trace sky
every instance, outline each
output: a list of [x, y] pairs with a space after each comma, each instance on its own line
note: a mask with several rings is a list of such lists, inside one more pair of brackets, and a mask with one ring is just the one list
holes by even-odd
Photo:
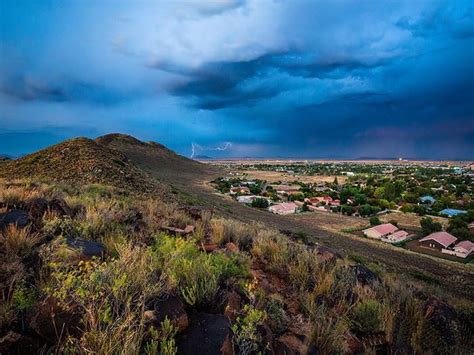
[[157, 141], [186, 156], [286, 158], [375, 158], [474, 159], [474, 2], [470, 0], [442, 1], [377, 1], [223, 0], [205, 1], [38, 0], [34, 1], [2, 0], [0, 4], [0, 153], [19, 156], [75, 136], [95, 137], [112, 132], [127, 133], [146, 141]]

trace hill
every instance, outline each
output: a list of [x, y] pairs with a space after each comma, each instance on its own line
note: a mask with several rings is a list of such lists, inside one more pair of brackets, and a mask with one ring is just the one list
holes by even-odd
[[170, 182], [187, 176], [193, 176], [206, 174], [210, 172], [213, 168], [207, 165], [177, 154], [163, 145], [155, 142], [142, 142], [131, 136], [122, 134], [110, 134], [97, 138], [96, 141], [99, 144], [117, 151], [121, 153], [139, 167], [156, 177]]
[[140, 169], [123, 154], [91, 139], [85, 138], [75, 138], [44, 149], [16, 160], [4, 162], [0, 165], [0, 178], [18, 179], [27, 178], [37, 178], [55, 182], [65, 182], [77, 184], [91, 184], [96, 183], [105, 184], [137, 192], [154, 191], [161, 191], [165, 189], [158, 181]]

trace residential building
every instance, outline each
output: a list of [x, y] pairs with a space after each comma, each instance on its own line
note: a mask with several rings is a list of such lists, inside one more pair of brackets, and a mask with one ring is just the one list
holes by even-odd
[[445, 209], [439, 212], [440, 215], [444, 215], [448, 217], [453, 217], [458, 215], [467, 213], [468, 212], [464, 210], [452, 209]]
[[389, 223], [385, 223], [387, 224], [383, 224], [379, 225], [363, 230], [364, 235], [370, 238], [376, 239], [380, 239], [389, 235], [397, 231], [398, 229], [397, 227]]
[[423, 204], [427, 204], [431, 205], [435, 203], [436, 199], [430, 195], [428, 195], [420, 197], [420, 202]]
[[245, 203], [248, 204], [253, 202], [257, 197], [258, 196], [252, 195], [244, 195], [240, 196], [237, 196], [237, 201], [241, 203]]
[[231, 187], [230, 190], [230, 194], [233, 195], [238, 195], [236, 194], [243, 195], [250, 194], [250, 190], [248, 187], [244, 186], [240, 186], [236, 187]]
[[474, 243], [470, 241], [466, 240], [462, 241], [457, 244], [452, 248], [446, 248], [442, 249], [442, 252], [449, 255], [452, 255], [463, 258], [466, 258], [473, 254], [474, 254]]
[[440, 251], [453, 245], [457, 240], [457, 238], [447, 232], [442, 231], [440, 232], [436, 232], [429, 235], [419, 240], [419, 245], [427, 248], [436, 249]]
[[269, 211], [273, 213], [283, 215], [292, 214], [296, 213], [299, 209], [299, 207], [296, 203], [292, 202], [284, 202], [282, 203], [273, 205], [268, 208]]
[[410, 237], [409, 233], [403, 230], [399, 230], [395, 232], [386, 236], [382, 237], [381, 240], [388, 243], [398, 243], [404, 241]]

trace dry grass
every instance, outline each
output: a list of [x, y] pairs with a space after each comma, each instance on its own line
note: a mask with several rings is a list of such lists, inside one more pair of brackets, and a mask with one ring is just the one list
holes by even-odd
[[27, 257], [32, 253], [34, 246], [38, 244], [41, 240], [41, 238], [39, 234], [31, 232], [30, 228], [19, 228], [15, 225], [9, 225], [5, 231], [0, 232], [0, 245], [4, 251], [5, 255], [7, 259], [11, 258], [15, 256], [22, 258]]

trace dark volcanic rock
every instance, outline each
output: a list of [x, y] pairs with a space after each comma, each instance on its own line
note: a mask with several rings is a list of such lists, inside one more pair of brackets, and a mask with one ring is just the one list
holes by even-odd
[[0, 214], [0, 230], [2, 230], [6, 229], [9, 225], [15, 225], [18, 227], [23, 228], [27, 226], [30, 222], [29, 216], [27, 212], [22, 210], [15, 209], [10, 211], [3, 213]]
[[40, 345], [38, 339], [36, 340], [22, 334], [17, 333], [13, 331], [9, 331], [7, 334], [0, 338], [0, 354], [32, 354], [36, 353]]
[[188, 317], [186, 312], [184, 308], [184, 305], [180, 298], [175, 296], [171, 296], [166, 299], [158, 301], [154, 308], [152, 322], [156, 327], [159, 327], [161, 323], [167, 318], [171, 321], [174, 326], [178, 328], [178, 331], [183, 331], [188, 327], [189, 323]]
[[66, 216], [73, 217], [75, 213], [75, 211], [62, 199], [54, 199], [49, 202], [49, 206], [48, 207], [50, 211], [59, 215], [60, 216]]
[[47, 200], [43, 198], [35, 198], [30, 200], [25, 203], [25, 208], [29, 213], [32, 218], [38, 219], [42, 217], [47, 210], [48, 212], [49, 204]]
[[89, 259], [93, 257], [102, 257], [105, 252], [105, 248], [101, 243], [94, 241], [78, 239], [67, 239], [66, 244], [70, 247], [79, 251], [83, 259]]
[[59, 304], [56, 298], [49, 296], [35, 308], [36, 310], [30, 322], [30, 327], [40, 336], [44, 339], [53, 344], [56, 344], [58, 340], [63, 339], [70, 334], [78, 334], [80, 327], [81, 315], [78, 310], [64, 310]]
[[375, 273], [365, 266], [361, 265], [356, 265], [352, 267], [352, 268], [356, 277], [357, 281], [364, 285], [368, 285], [373, 283], [380, 280], [379, 279], [379, 278]]
[[332, 262], [336, 262], [337, 259], [342, 259], [342, 255], [340, 253], [333, 249], [324, 246], [320, 246], [316, 249], [318, 257], [324, 262], [330, 263]]
[[224, 352], [228, 353], [229, 349], [230, 333], [231, 335], [230, 323], [227, 317], [223, 315], [219, 315], [203, 313], [195, 313], [191, 318], [190, 325], [182, 334], [177, 337], [178, 352], [182, 354], [221, 354]]

